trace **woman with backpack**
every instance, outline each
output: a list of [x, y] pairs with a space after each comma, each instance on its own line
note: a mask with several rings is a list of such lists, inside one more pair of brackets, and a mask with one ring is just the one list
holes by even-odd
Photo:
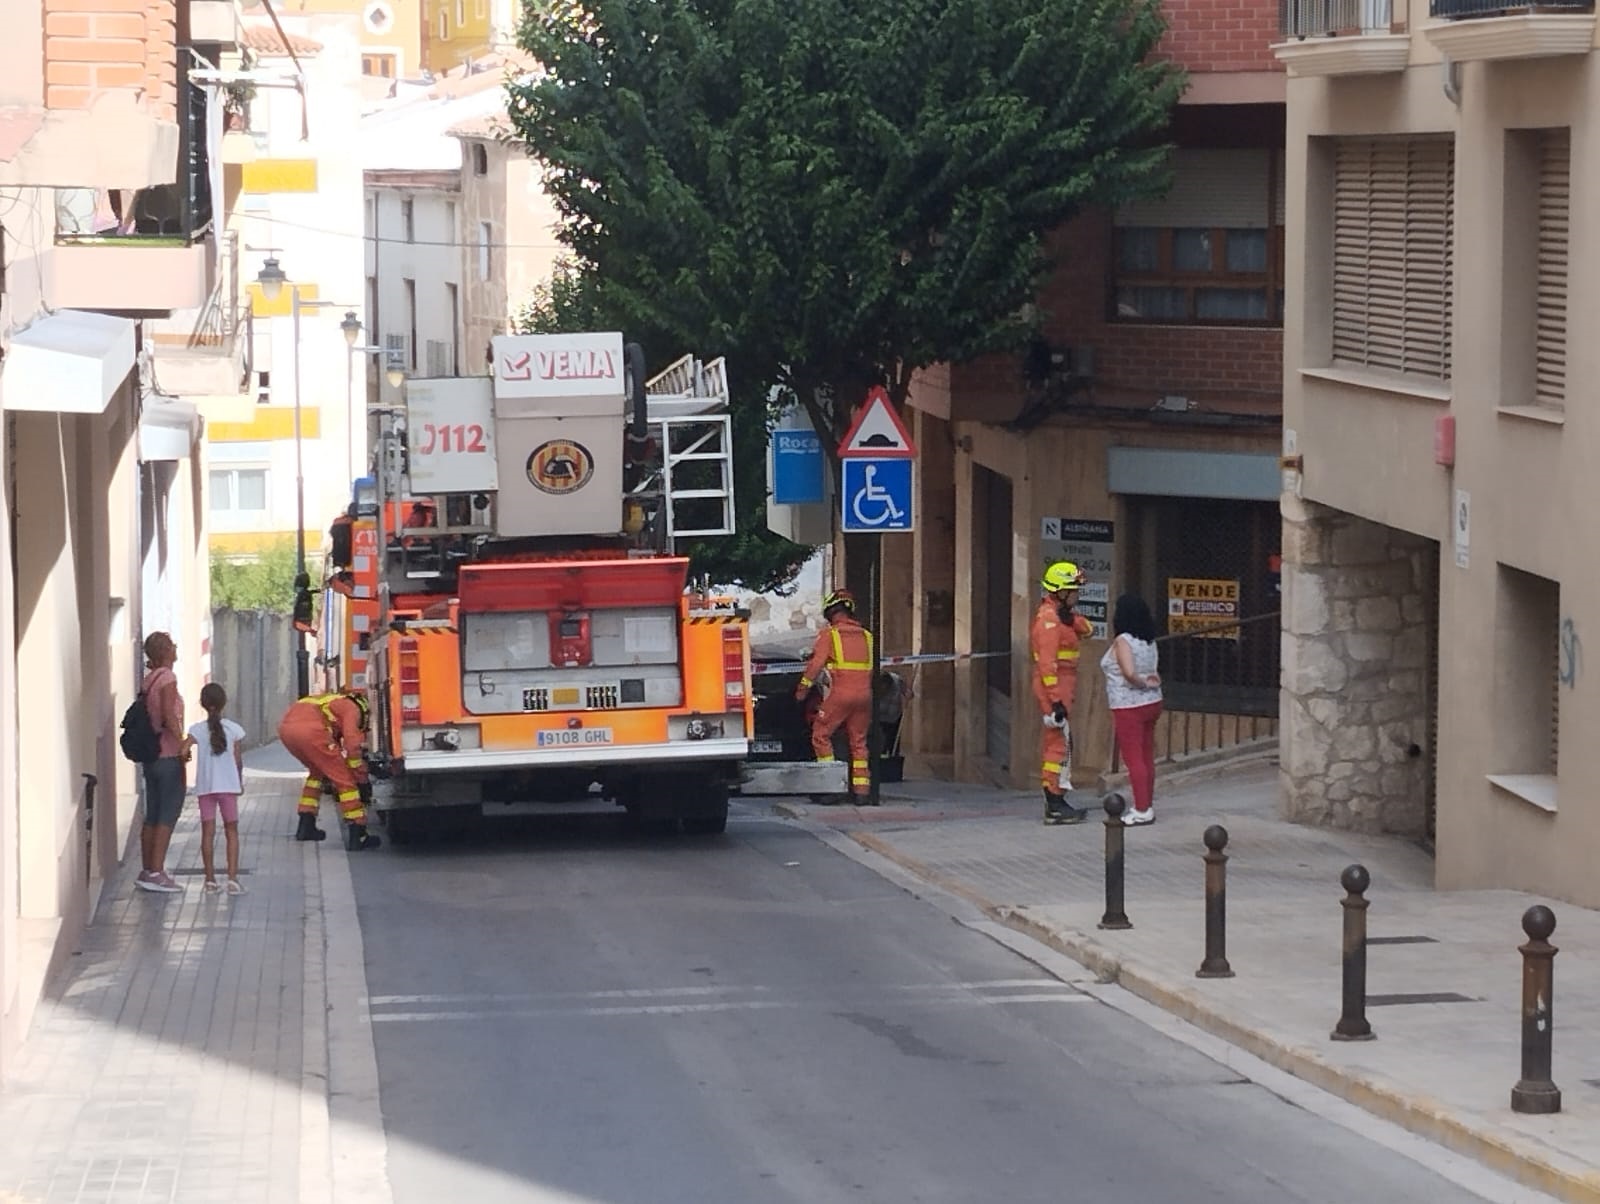
[[156, 632], [147, 637], [143, 646], [148, 666], [139, 691], [151, 725], [158, 738], [155, 759], [142, 763], [145, 786], [144, 819], [141, 831], [142, 870], [135, 882], [140, 889], [159, 893], [179, 893], [183, 888], [164, 871], [165, 858], [186, 792], [184, 706], [173, 669], [177, 656], [175, 644], [168, 632]]

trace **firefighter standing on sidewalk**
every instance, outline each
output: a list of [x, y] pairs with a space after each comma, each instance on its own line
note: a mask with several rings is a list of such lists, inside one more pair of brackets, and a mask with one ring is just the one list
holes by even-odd
[[308, 769], [298, 806], [298, 827], [294, 838], [301, 841], [321, 841], [327, 834], [315, 824], [324, 784], [333, 786], [339, 809], [348, 826], [345, 846], [352, 851], [377, 848], [381, 838], [366, 831], [366, 805], [370, 803], [371, 791], [364, 750], [365, 737], [369, 724], [370, 705], [364, 695], [344, 692], [307, 696], [290, 705], [279, 724], [278, 735], [286, 749]]
[[796, 690], [796, 698], [803, 703], [825, 667], [829, 677], [829, 688], [812, 721], [812, 746], [817, 762], [834, 762], [833, 736], [841, 725], [845, 727], [850, 749], [850, 793], [858, 803], [870, 794], [870, 768], [867, 738], [874, 705], [872, 686], [873, 637], [854, 617], [856, 602], [850, 590], [840, 589], [829, 594], [824, 602], [824, 617], [830, 625], [819, 633]]
[[1043, 726], [1041, 779], [1045, 798], [1045, 824], [1080, 823], [1087, 817], [1087, 810], [1067, 805], [1064, 794], [1070, 789], [1070, 731], [1067, 716], [1075, 696], [1080, 640], [1092, 634], [1092, 625], [1073, 610], [1083, 578], [1076, 565], [1065, 560], [1047, 566], [1040, 581], [1044, 595], [1030, 631], [1033, 672], [1033, 690], [1040, 709]]

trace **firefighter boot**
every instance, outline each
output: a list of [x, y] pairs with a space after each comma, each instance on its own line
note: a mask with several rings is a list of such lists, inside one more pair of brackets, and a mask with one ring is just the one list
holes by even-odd
[[1044, 823], [1050, 825], [1082, 823], [1087, 817], [1087, 809], [1071, 807], [1066, 803], [1063, 795], [1046, 789], [1044, 793], [1045, 799], [1045, 810]]
[[309, 812], [300, 812], [298, 818], [298, 826], [294, 837], [298, 841], [320, 841], [326, 839], [326, 832], [316, 826], [316, 818], [314, 814]]
[[365, 823], [351, 823], [347, 825], [346, 838], [346, 847], [348, 851], [356, 851], [376, 849], [382, 844], [379, 837], [369, 833]]

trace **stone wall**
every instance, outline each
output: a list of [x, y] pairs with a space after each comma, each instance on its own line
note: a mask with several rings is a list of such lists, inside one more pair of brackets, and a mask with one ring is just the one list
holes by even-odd
[[1431, 541], [1287, 495], [1281, 505], [1284, 520], [1282, 693], [1280, 706], [1282, 809], [1292, 821], [1359, 831], [1421, 835], [1426, 822], [1431, 607], [1436, 605], [1437, 552]]

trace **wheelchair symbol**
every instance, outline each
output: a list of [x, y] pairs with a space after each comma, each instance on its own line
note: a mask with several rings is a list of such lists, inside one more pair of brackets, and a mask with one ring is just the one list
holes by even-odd
[[875, 527], [898, 521], [904, 517], [904, 513], [895, 505], [891, 493], [877, 484], [877, 465], [869, 464], [863, 468], [864, 487], [855, 494], [851, 506], [856, 519], [864, 526]]

